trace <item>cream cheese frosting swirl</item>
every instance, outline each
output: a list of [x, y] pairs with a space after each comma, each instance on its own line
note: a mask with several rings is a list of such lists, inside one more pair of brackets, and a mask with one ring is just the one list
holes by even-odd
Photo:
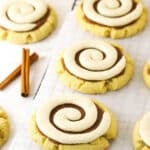
[[64, 55], [64, 64], [68, 71], [74, 75], [82, 79], [94, 81], [101, 80], [106, 80], [118, 75], [125, 69], [126, 64], [126, 60], [125, 56], [122, 55], [124, 54], [119, 54], [119, 52], [117, 49], [117, 48], [110, 44], [103, 41], [86, 41], [88, 42], [83, 42], [72, 48], [65, 50]]
[[33, 30], [37, 26], [36, 22], [40, 20], [41, 18], [45, 16], [48, 10], [48, 6], [47, 5], [44, 1], [40, 0], [7, 0], [9, 1], [5, 2], [0, 10], [0, 25], [5, 28], [14, 31], [19, 32], [23, 32]]
[[150, 112], [149, 112], [145, 114], [143, 118], [142, 118], [140, 122], [140, 126], [139, 130], [140, 136], [146, 145], [150, 146]]
[[86, 143], [90, 142], [103, 135], [106, 133], [110, 126], [111, 120], [110, 114], [107, 112], [105, 112], [98, 107], [93, 101], [93, 100], [86, 98], [88, 97], [71, 96], [67, 97], [60, 98], [56, 98], [46, 103], [37, 111], [36, 116], [36, 120], [37, 126], [41, 132], [49, 138], [57, 142], [65, 144], [77, 144]]
[[133, 22], [139, 18], [142, 14], [143, 10], [143, 6], [142, 2], [135, 3], [133, 0], [84, 0], [83, 3], [83, 10], [85, 14], [86, 17], [92, 21], [106, 26], [117, 27], [124, 26]]

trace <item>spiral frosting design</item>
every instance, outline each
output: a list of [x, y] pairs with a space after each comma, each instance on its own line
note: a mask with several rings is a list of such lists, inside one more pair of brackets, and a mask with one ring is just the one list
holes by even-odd
[[125, 69], [126, 63], [126, 59], [117, 48], [110, 44], [103, 41], [90, 41], [88, 42], [84, 42], [72, 48], [68, 49], [64, 52], [64, 64], [68, 71], [72, 74], [82, 79], [96, 81], [110, 79], [118, 75]]
[[42, 19], [46, 15], [48, 11], [48, 7], [47, 4], [43, 3], [45, 2], [41, 0], [9, 0], [11, 1], [7, 1], [2, 7], [0, 11], [0, 25], [5, 28], [13, 31], [22, 32], [29, 31], [35, 29], [38, 25], [38, 23], [37, 22]]
[[67, 144], [75, 144], [86, 143], [90, 142], [103, 135], [106, 133], [110, 126], [111, 120], [110, 114], [106, 112], [104, 112], [91, 100], [84, 97], [76, 97], [72, 97], [58, 98], [51, 101], [50, 101], [41, 107], [36, 114], [36, 119], [37, 125], [40, 131], [50, 139], [60, 143]]
[[124, 26], [133, 22], [137, 20], [142, 14], [143, 10], [143, 6], [142, 2], [134, 2], [134, 0], [84, 0], [83, 3], [83, 10], [85, 14], [86, 17], [90, 20], [99, 24], [106, 25], [104, 26], [117, 27]]

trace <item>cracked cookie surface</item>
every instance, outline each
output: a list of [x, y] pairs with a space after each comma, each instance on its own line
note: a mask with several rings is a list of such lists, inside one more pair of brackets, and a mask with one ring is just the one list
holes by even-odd
[[6, 1], [2, 7], [1, 8], [0, 13], [1, 17], [0, 26], [0, 39], [3, 40], [18, 44], [24, 44], [33, 43], [41, 40], [47, 37], [55, 28], [57, 23], [57, 19], [55, 11], [49, 6], [42, 1], [40, 0], [35, 1], [31, 0], [31, 1], [26, 0], [22, 2], [13, 0], [11, 1]]
[[9, 136], [9, 125], [8, 118], [6, 114], [2, 108], [0, 106], [0, 147], [6, 142]]
[[[30, 129], [31, 135], [33, 140], [40, 145], [43, 150], [79, 150], [92, 150], [107, 149], [110, 145], [113, 139], [115, 139], [117, 135], [117, 124], [116, 119], [114, 115], [108, 108], [98, 101], [96, 100], [92, 100], [97, 106], [97, 107], [110, 115], [111, 121], [110, 125], [105, 134], [94, 140], [90, 142], [81, 144], [61, 144], [57, 142], [55, 142], [48, 137], [40, 131], [39, 132], [39, 128], [37, 124], [37, 120], [36, 117], [37, 113], [34, 114], [31, 120], [30, 125]], [[56, 139], [59, 140], [59, 137]], [[68, 137], [67, 139], [69, 140]], [[82, 133], [81, 134], [82, 136]]]
[[[102, 2], [103, 3], [101, 0], [99, 3], [94, 2], [98, 5], [97, 8], [97, 10], [99, 6], [99, 10], [96, 11], [96, 12], [100, 11], [99, 14], [105, 17], [106, 14], [106, 18], [101, 17], [100, 19], [99, 16], [92, 16], [90, 13], [89, 14], [85, 8], [83, 11], [83, 2], [80, 6], [77, 7], [75, 12], [76, 12], [77, 19], [81, 26], [88, 31], [98, 36], [106, 37], [110, 37], [114, 39], [124, 38], [129, 37], [134, 35], [140, 31], [145, 27], [147, 20], [147, 11], [145, 7], [143, 6], [143, 9], [141, 13], [137, 19], [133, 19], [133, 21], [132, 21], [124, 25], [124, 24], [119, 25], [119, 23], [124, 22], [125, 24], [125, 19], [126, 19], [127, 23], [132, 17], [129, 16], [132, 11], [126, 12], [128, 16], [126, 18], [121, 16], [121, 14], [119, 15], [122, 20], [117, 20], [116, 22], [115, 18], [120, 19], [116, 17], [118, 16], [111, 16], [112, 14], [111, 12], [108, 14], [109, 11], [112, 11], [107, 9], [110, 7], [106, 8], [105, 7], [107, 6], [105, 5], [98, 4]], [[133, 4], [133, 8], [134, 12], [136, 11], [135, 8], [136, 8], [134, 5], [138, 5], [138, 3], [142, 3], [139, 0], [131, 0]], [[118, 13], [121, 13], [121, 7], [124, 8], [121, 5], [123, 2], [126, 3], [126, 1], [121, 1], [120, 4], [115, 9], [118, 9]], [[103, 20], [101, 21], [105, 23], [108, 25], [103, 25], [103, 23], [102, 24], [100, 20], [99, 23], [95, 22], [99, 19]], [[112, 23], [112, 26], [109, 26], [108, 22]], [[110, 17], [114, 17], [114, 20], [108, 20], [112, 18]], [[111, 7], [113, 7], [113, 3], [115, 5], [117, 4], [114, 3], [113, 2]], [[100, 5], [103, 6], [105, 6], [104, 8], [102, 7], [101, 9]], [[88, 17], [85, 14], [86, 11], [88, 16]], [[89, 12], [93, 12], [91, 9]], [[94, 3], [94, 8], [96, 7]], [[107, 12], [102, 12], [105, 10]], [[137, 14], [135, 12], [135, 17]], [[105, 21], [104, 19], [109, 19]], [[97, 19], [97, 20], [94, 19], [98, 18]], [[94, 21], [92, 20], [93, 18], [94, 20]], [[111, 5], [110, 3], [109, 6]], [[128, 8], [130, 7], [129, 5]], [[85, 1], [84, 3], [86, 3]], [[144, 4], [140, 4], [142, 5]], [[130, 9], [132, 10], [132, 8]], [[117, 10], [116, 11], [117, 14]], [[115, 14], [114, 12], [113, 14]], [[90, 18], [88, 18], [89, 16]], [[84, 11], [85, 10], [85, 13]]]
[[[80, 75], [81, 74], [83, 78], [80, 78], [80, 77], [69, 71], [64, 63], [64, 54], [66, 50], [64, 50], [64, 51], [59, 57], [56, 64], [56, 69], [59, 79], [68, 87], [76, 90], [83, 93], [96, 94], [101, 93], [105, 93], [109, 91], [113, 91], [117, 90], [121, 88], [127, 84], [131, 78], [133, 74], [133, 62], [129, 55], [119, 46], [118, 45], [113, 43], [112, 45], [119, 50], [122, 56], [124, 56], [124, 57], [126, 61], [124, 68], [124, 69], [120, 74], [119, 72], [114, 75], [115, 76], [110, 76], [115, 73], [114, 72], [109, 72], [109, 78], [101, 78], [100, 77], [101, 74], [96, 74], [97, 76], [94, 74], [95, 80], [92, 80], [93, 78], [90, 78], [90, 80], [84, 79], [85, 75], [89, 75], [90, 72], [86, 72], [83, 74], [84, 72], [82, 72], [83, 70], [80, 71]], [[97, 58], [98, 54], [99, 55], [96, 51], [96, 56], [90, 56], [92, 59], [92, 61], [96, 60], [96, 64], [99, 64], [99, 61], [103, 61], [103, 58], [100, 58], [101, 56], [101, 54], [99, 58]], [[81, 47], [79, 48], [84, 49], [90, 46], [87, 44], [85, 43], [83, 44], [85, 47]], [[102, 74], [102, 76], [104, 77], [108, 76], [107, 71], [106, 74]], [[94, 43], [94, 45], [89, 45], [91, 46], [95, 47], [97, 43]], [[109, 66], [108, 65], [108, 70], [110, 71], [110, 69]], [[87, 56], [87, 59], [89, 59], [89, 56]], [[121, 65], [123, 64], [119, 64], [117, 66]], [[91, 43], [89, 42], [91, 41], [87, 42], [87, 43]], [[98, 78], [95, 78], [95, 77], [97, 77], [98, 75]], [[86, 67], [81, 66], [84, 68]], [[74, 66], [71, 67], [74, 68]], [[71, 48], [74, 49], [76, 48]], [[113, 62], [113, 57], [112, 60]], [[103, 63], [102, 66], [104, 65]], [[111, 63], [110, 66], [112, 65]]]

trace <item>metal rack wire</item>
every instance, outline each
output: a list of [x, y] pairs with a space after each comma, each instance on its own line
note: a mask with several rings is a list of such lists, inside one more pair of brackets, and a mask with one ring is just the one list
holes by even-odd
[[72, 10], [74, 10], [75, 6], [80, 4], [82, 1], [83, 0], [74, 0], [72, 7]]

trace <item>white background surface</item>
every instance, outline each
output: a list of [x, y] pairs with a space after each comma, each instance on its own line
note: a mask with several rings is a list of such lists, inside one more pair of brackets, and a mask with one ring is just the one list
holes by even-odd
[[[60, 51], [71, 46], [71, 45], [81, 41], [82, 40], [89, 40], [100, 39], [82, 30], [76, 21], [74, 13], [70, 13], [65, 20], [65, 25], [63, 22], [65, 15], [70, 11], [71, 5], [73, 2], [72, 0], [62, 1], [56, 2], [56, 0], [50, 0], [51, 4], [56, 10], [59, 17], [59, 27], [55, 33], [44, 41], [35, 44], [24, 46], [31, 48], [39, 53], [41, 57], [40, 61], [34, 65], [32, 71], [31, 76], [32, 92], [30, 98], [24, 99], [20, 97], [20, 83], [19, 78], [14, 82], [5, 90], [0, 93], [0, 103], [8, 113], [10, 119], [11, 125], [11, 136], [7, 144], [3, 148], [2, 150], [39, 150], [39, 148], [31, 139], [28, 132], [28, 124], [32, 113], [40, 103], [42, 103], [53, 96], [57, 95], [73, 93], [79, 94], [79, 93], [67, 88], [59, 81], [54, 68], [56, 58]], [[142, 77], [142, 71], [144, 63], [150, 58], [150, 45], [149, 41], [150, 37], [150, 21], [144, 31], [135, 36], [131, 38], [120, 40], [116, 40], [116, 42], [123, 46], [126, 51], [130, 53], [135, 63], [135, 73], [131, 82], [124, 88], [118, 91], [114, 92], [110, 92], [106, 94], [102, 95], [89, 95], [95, 97], [100, 100], [108, 106], [115, 113], [118, 120], [119, 131], [117, 139], [113, 143], [110, 149], [113, 150], [132, 150], [132, 143], [131, 136], [133, 127], [136, 120], [140, 118], [142, 114], [150, 109], [150, 90], [146, 88], [143, 82]], [[9, 44], [6, 42], [0, 42], [0, 66], [1, 70], [0, 75], [0, 81], [20, 60], [22, 44], [21, 46]], [[38, 86], [41, 79], [46, 68], [47, 64], [50, 64], [46, 75], [42, 83], [42, 85], [37, 95], [34, 100], [32, 99]], [[150, 11], [150, 5], [149, 0], [144, 0], [146, 6]], [[64, 24], [63, 26], [60, 31], [60, 25]], [[150, 20], [150, 14], [148, 19]], [[105, 39], [109, 41], [111, 39]]]

